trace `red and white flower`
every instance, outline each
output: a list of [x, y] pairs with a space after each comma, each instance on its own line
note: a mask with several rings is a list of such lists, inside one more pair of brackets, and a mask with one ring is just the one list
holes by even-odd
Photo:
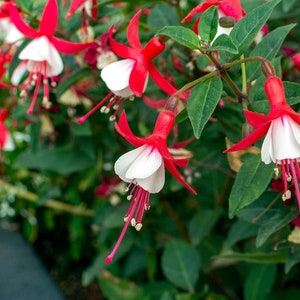
[[[231, 17], [234, 21], [238, 21], [246, 14], [241, 5], [240, 0], [207, 0], [197, 6], [188, 13], [186, 17], [181, 22], [187, 22], [191, 21], [194, 16], [202, 13], [212, 6], [218, 6], [219, 21], [223, 17]], [[217, 37], [222, 34], [229, 34], [232, 28], [224, 27], [218, 24], [218, 28], [216, 36]], [[194, 31], [198, 34], [198, 24], [201, 18], [198, 18], [194, 25]]]
[[130, 223], [136, 230], [140, 230], [142, 226], [142, 221], [145, 210], [150, 210], [150, 193], [158, 193], [162, 190], [165, 180], [165, 168], [170, 172], [172, 176], [193, 193], [196, 194], [195, 190], [185, 181], [177, 170], [177, 166], [184, 166], [188, 163], [188, 158], [175, 158], [170, 152], [167, 146], [167, 138], [174, 125], [175, 117], [171, 111], [166, 110], [160, 113], [156, 121], [155, 127], [153, 132], [150, 136], [142, 138], [135, 136], [130, 129], [124, 111], [120, 117], [119, 122], [115, 124], [115, 128], [120, 135], [137, 148], [121, 156], [115, 163], [115, 172], [122, 180], [128, 183], [126, 190], [129, 192], [128, 200], [132, 200], [130, 206], [124, 218], [125, 224], [118, 240], [111, 253], [106, 259], [106, 263], [110, 263], [112, 260], [122, 240]]
[[19, 54], [20, 59], [26, 62], [29, 75], [24, 84], [23, 95], [30, 85], [35, 85], [35, 88], [31, 104], [27, 112], [32, 114], [40, 86], [43, 85], [44, 91], [43, 104], [46, 106], [50, 106], [49, 97], [49, 90], [48, 79], [50, 79], [53, 85], [54, 83], [53, 77], [58, 75], [63, 71], [64, 67], [62, 59], [59, 53], [72, 54], [78, 53], [90, 46], [90, 43], [75, 43], [63, 40], [54, 36], [58, 21], [58, 5], [56, 0], [48, 0], [41, 17], [39, 28], [35, 29], [29, 26], [22, 18], [16, 6], [10, 1], [10, 14], [11, 20], [20, 32], [26, 37], [32, 40], [24, 48]]
[[[114, 62], [104, 67], [101, 72], [101, 77], [111, 92], [86, 115], [78, 119], [79, 124], [83, 122], [94, 112], [100, 108], [102, 112], [108, 113], [112, 106], [117, 112], [120, 107], [126, 98], [135, 96], [140, 97], [142, 96], [146, 88], [149, 76], [150, 76], [157, 85], [165, 92], [170, 95], [174, 94], [177, 91], [175, 87], [164, 78], [157, 69], [152, 60], [165, 50], [165, 44], [157, 37], [153, 38], [143, 47], [140, 41], [138, 24], [142, 10], [139, 10], [129, 22], [127, 30], [127, 37], [130, 47], [114, 40], [112, 36], [114, 28], [110, 27], [110, 45], [113, 52], [124, 59], [119, 61]], [[110, 118], [115, 119], [116, 113]], [[103, 105], [107, 102], [109, 103], [105, 106]]]
[[225, 152], [229, 152], [241, 150], [250, 146], [266, 135], [262, 146], [261, 153], [262, 161], [267, 164], [272, 162], [276, 164], [276, 174], [281, 170], [282, 177], [284, 184], [283, 200], [289, 199], [291, 194], [287, 184], [293, 180], [296, 195], [300, 209], [300, 194], [298, 184], [300, 177], [300, 168], [298, 163], [300, 159], [300, 115], [293, 110], [287, 103], [283, 84], [280, 78], [271, 75], [265, 82], [265, 91], [270, 103], [270, 111], [267, 116], [246, 110], [244, 112], [249, 124], [256, 128], [254, 131], [238, 143], [226, 150]]

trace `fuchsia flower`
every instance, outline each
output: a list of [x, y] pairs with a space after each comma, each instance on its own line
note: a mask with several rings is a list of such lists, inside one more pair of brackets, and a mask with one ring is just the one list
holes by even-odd
[[19, 58], [27, 63], [27, 70], [29, 71], [29, 75], [24, 85], [23, 94], [26, 94], [26, 91], [30, 85], [35, 85], [35, 88], [31, 104], [27, 112], [32, 114], [40, 86], [43, 84], [44, 90], [43, 104], [50, 107], [48, 79], [54, 84], [53, 77], [58, 75], [62, 72], [64, 67], [62, 59], [59, 52], [67, 54], [75, 54], [85, 49], [90, 46], [90, 43], [75, 43], [63, 40], [54, 36], [54, 35], [58, 21], [58, 5], [56, 0], [48, 0], [41, 17], [39, 28], [35, 29], [29, 26], [22, 18], [16, 6], [11, 1], [10, 6], [10, 14], [11, 20], [20, 32], [27, 38], [32, 39], [19, 54]]
[[245, 110], [244, 113], [249, 123], [256, 129], [241, 141], [228, 149], [224, 152], [229, 152], [241, 150], [250, 146], [266, 135], [262, 146], [261, 153], [262, 161], [267, 164], [274, 162], [276, 166], [275, 170], [278, 174], [280, 166], [284, 187], [283, 200], [288, 200], [291, 196], [291, 192], [288, 188], [288, 182], [293, 180], [297, 199], [300, 209], [300, 196], [298, 182], [300, 175], [300, 169], [298, 163], [300, 156], [300, 115], [291, 109], [291, 107], [287, 104], [285, 94], [284, 87], [281, 79], [275, 76], [270, 76], [265, 83], [265, 90], [270, 103], [270, 111], [267, 116], [257, 113]]
[[195, 190], [189, 185], [185, 181], [178, 172], [176, 166], [184, 166], [188, 163], [188, 158], [181, 158], [177, 159], [172, 155], [168, 149], [166, 141], [169, 134], [173, 127], [175, 118], [174, 114], [170, 111], [161, 111], [157, 119], [153, 133], [149, 136], [144, 138], [136, 137], [132, 132], [128, 124], [126, 116], [124, 112], [120, 116], [119, 122], [115, 124], [116, 131], [130, 143], [137, 148], [121, 156], [115, 163], [115, 172], [122, 180], [128, 183], [126, 191], [130, 191], [128, 198], [131, 202], [130, 206], [124, 218], [125, 224], [119, 238], [110, 255], [107, 256], [106, 263], [110, 263], [112, 260], [121, 242], [128, 227], [129, 223], [139, 231], [142, 226], [142, 220], [145, 210], [150, 210], [150, 194], [160, 192], [164, 185], [165, 177], [165, 168], [182, 184], [193, 193], [196, 194]]
[[[84, 18], [85, 20], [85, 14], [87, 14], [92, 17], [93, 20], [96, 20], [97, 18], [98, 13], [97, 0], [72, 0], [69, 8], [66, 15], [66, 19], [69, 19], [77, 10], [81, 9], [82, 11], [82, 15], [83, 23], [85, 23]], [[67, 1], [68, 0], [63, 0], [63, 5], [65, 6]]]
[[[219, 19], [223, 17], [230, 17], [234, 19], [235, 21], [239, 21], [246, 14], [241, 5], [240, 0], [207, 0], [197, 6], [189, 12], [187, 16], [181, 21], [184, 22], [188, 22], [192, 20], [193, 16], [202, 13], [212, 6], [218, 6], [218, 9]], [[216, 37], [224, 33], [229, 34], [231, 30], [231, 28], [226, 28], [219, 25], [218, 26], [218, 31]], [[198, 25], [200, 18], [198, 18], [194, 25], [194, 30], [197, 34], [198, 32]]]
[[[101, 72], [101, 77], [111, 91], [100, 103], [84, 116], [78, 119], [79, 124], [80, 123], [84, 122], [90, 115], [101, 107], [101, 111], [107, 113], [113, 105], [117, 111], [123, 103], [125, 98], [134, 96], [141, 97], [145, 91], [149, 75], [157, 85], [165, 92], [170, 95], [174, 94], [177, 91], [175, 87], [166, 80], [159, 72], [152, 61], [156, 57], [163, 52], [165, 48], [165, 44], [157, 37], [152, 38], [144, 47], [141, 44], [139, 37], [139, 31], [138, 26], [139, 20], [142, 10], [139, 10], [129, 22], [127, 30], [127, 37], [130, 47], [116, 41], [112, 38], [113, 26], [110, 30], [110, 42], [111, 48], [116, 54], [124, 59], [110, 64], [104, 67]], [[109, 102], [107, 106], [103, 106], [105, 102]], [[114, 119], [116, 114], [114, 114], [111, 119]]]
[[11, 21], [10, 16], [9, 10], [10, 4], [11, 1], [1, 1], [0, 4], [0, 36], [2, 40], [3, 38], [5, 43], [12, 44], [16, 42], [17, 42], [23, 38], [23, 36], [21, 33], [15, 26]]

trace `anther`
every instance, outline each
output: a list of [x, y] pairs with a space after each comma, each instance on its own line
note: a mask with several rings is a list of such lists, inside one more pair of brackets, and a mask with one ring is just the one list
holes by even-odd
[[291, 194], [290, 190], [287, 190], [284, 194], [283, 192], [282, 199], [284, 201], [285, 201], [291, 198]]
[[139, 223], [135, 225], [135, 229], [138, 231], [140, 231], [142, 227], [142, 223]]

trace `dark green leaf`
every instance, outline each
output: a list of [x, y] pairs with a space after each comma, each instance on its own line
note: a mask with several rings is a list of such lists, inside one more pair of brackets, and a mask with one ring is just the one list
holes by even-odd
[[282, 209], [278, 209], [278, 213], [276, 214], [270, 219], [262, 223], [259, 229], [256, 241], [256, 246], [258, 247], [262, 246], [267, 239], [274, 233], [286, 226], [294, 219], [298, 216], [299, 212], [297, 208], [290, 209], [290, 207], [283, 207]]
[[13, 167], [20, 167], [36, 169], [41, 170], [47, 170], [56, 172], [62, 174], [68, 174], [86, 169], [86, 168], [94, 166], [95, 161], [81, 151], [74, 148], [65, 147], [61, 148], [47, 149], [40, 150], [34, 153], [30, 151], [24, 152], [20, 154], [15, 163]]
[[167, 26], [159, 30], [156, 34], [156, 36], [160, 35], [169, 37], [170, 38], [180, 44], [188, 48], [195, 49], [199, 49], [200, 45], [199, 39], [198, 37], [191, 29], [180, 26]]
[[297, 248], [296, 246], [294, 250], [293, 248], [293, 252], [290, 252], [288, 255], [288, 257], [285, 266], [285, 273], [288, 273], [292, 268], [294, 266], [300, 263], [300, 248], [297, 244]]
[[215, 37], [217, 32], [218, 26], [218, 11], [216, 6], [212, 6], [204, 12], [202, 13], [198, 27], [201, 40], [210, 43]]
[[158, 30], [166, 26], [173, 25], [178, 25], [178, 20], [175, 7], [171, 7], [171, 6], [165, 3], [158, 3], [158, 4], [154, 6], [151, 10], [151, 12], [147, 20], [148, 25]]
[[245, 160], [239, 172], [236, 177], [229, 199], [229, 217], [232, 218], [239, 210], [255, 201], [265, 190], [269, 183], [272, 177], [274, 170], [274, 166], [271, 164], [265, 165], [261, 160], [261, 155], [253, 155]]
[[222, 82], [219, 77], [215, 77], [206, 80], [200, 83], [195, 87], [193, 89], [189, 97], [189, 100], [187, 104], [187, 109], [188, 115], [192, 125], [195, 137], [199, 138], [205, 125], [213, 113], [220, 99], [222, 90]]
[[274, 7], [278, 4], [280, 0], [273, 0], [256, 8], [251, 11], [236, 24], [231, 31], [230, 35], [234, 43], [238, 49], [238, 55], [234, 56], [237, 57], [245, 52], [249, 47], [254, 40], [258, 33], [266, 22], [270, 16]]
[[267, 264], [259, 264], [252, 266], [246, 280], [244, 288], [244, 294], [245, 300], [262, 300], [267, 299], [267, 295], [270, 291], [275, 281], [277, 268], [276, 265], [271, 264], [265, 265]]
[[121, 299], [124, 300], [141, 300], [139, 299], [149, 300], [150, 298], [141, 287], [138, 286], [132, 282], [122, 279], [113, 277], [107, 273], [104, 273], [108, 275], [104, 276], [101, 276], [98, 278], [101, 289], [103, 293], [106, 297], [106, 299], [111, 300]]
[[[290, 24], [285, 26], [279, 27], [274, 30], [266, 35], [262, 40], [253, 50], [249, 55], [249, 57], [256, 56], [261, 56], [271, 61], [277, 54], [282, 44], [290, 30], [295, 27], [295, 24]], [[248, 80], [251, 81], [255, 79], [259, 75], [258, 73], [261, 69], [261, 62], [252, 62], [247, 64], [247, 68]]]
[[222, 213], [222, 209], [200, 209], [193, 217], [189, 223], [188, 226], [188, 230], [191, 240], [194, 245], [198, 245], [202, 240], [216, 224]]
[[230, 248], [238, 242], [245, 239], [252, 237], [256, 235], [258, 230], [258, 225], [254, 223], [249, 222], [242, 220], [238, 220], [232, 227], [229, 232], [226, 239], [225, 244], [225, 248]]
[[173, 240], [165, 247], [162, 258], [162, 268], [164, 273], [168, 280], [176, 286], [185, 290], [192, 292], [197, 281], [199, 272], [200, 265], [200, 261], [198, 251], [192, 246], [181, 240]]
[[287, 257], [286, 253], [249, 253], [245, 252], [247, 253], [235, 253], [227, 254], [216, 256], [216, 258], [227, 259], [231, 260], [247, 262], [256, 263], [260, 263], [264, 264], [269, 263], [273, 264], [274, 263], [283, 263], [286, 261]]

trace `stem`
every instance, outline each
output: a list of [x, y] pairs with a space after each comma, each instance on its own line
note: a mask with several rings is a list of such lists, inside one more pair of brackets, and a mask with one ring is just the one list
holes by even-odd
[[[203, 81], [207, 79], [211, 78], [220, 74], [220, 70], [216, 70], [197, 79], [186, 84], [179, 89], [174, 95], [174, 96], [178, 96], [183, 93], [187, 91]], [[259, 56], [252, 56], [254, 57], [242, 58], [240, 59], [223, 65], [219, 65], [223, 68], [221, 69], [226, 71], [235, 66], [245, 63], [256, 61], [266, 62], [266, 61], [270, 63], [268, 60], [263, 57]]]
[[206, 54], [210, 60], [211, 60], [218, 70], [223, 79], [224, 79], [234, 92], [237, 96], [240, 102], [243, 103], [243, 99], [244, 100], [248, 103], [249, 101], [247, 95], [242, 92], [231, 78], [228, 73], [226, 68], [224, 68], [224, 66], [220, 64], [218, 60], [214, 57], [213, 53], [209, 52], [210, 53], [206, 53]]
[[[94, 210], [88, 209], [86, 209], [83, 207], [71, 205], [57, 200], [51, 199], [49, 199], [44, 202], [40, 204], [42, 205], [49, 208], [61, 211], [70, 213], [70, 214], [88, 217], [94, 217], [95, 213]], [[16, 196], [33, 203], [40, 205], [38, 196], [36, 194], [14, 186], [7, 183], [2, 180], [0, 180], [0, 187], [16, 195]]]

